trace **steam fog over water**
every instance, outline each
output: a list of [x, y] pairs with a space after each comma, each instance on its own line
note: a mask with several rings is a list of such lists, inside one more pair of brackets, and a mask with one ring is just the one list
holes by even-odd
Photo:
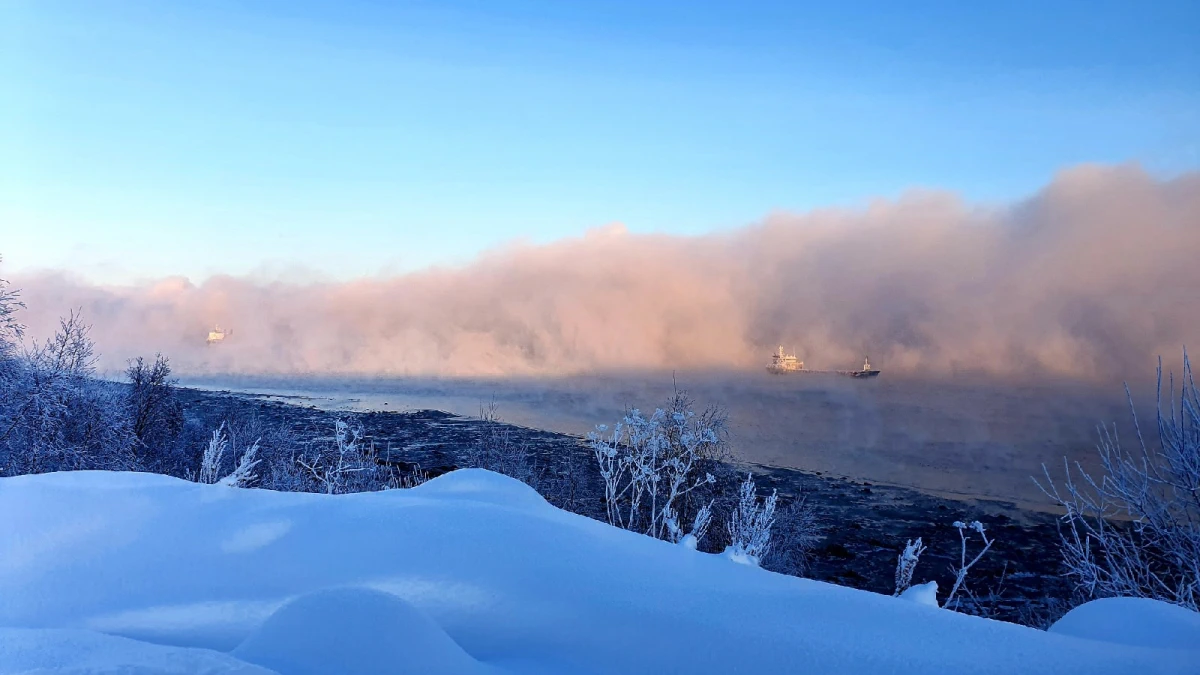
[[[515, 244], [489, 253], [463, 267], [427, 270], [394, 277], [307, 283], [216, 276], [198, 285], [179, 278], [121, 287], [96, 286], [62, 273], [24, 274], [14, 279], [29, 307], [22, 317], [34, 335], [47, 335], [60, 315], [78, 306], [92, 323], [107, 367], [119, 367], [132, 356], [164, 352], [181, 374], [236, 373], [474, 376], [551, 376], [619, 370], [730, 369], [757, 370], [778, 343], [793, 349], [812, 367], [851, 367], [866, 354], [886, 372], [928, 376], [960, 373], [1121, 380], [1145, 370], [1157, 354], [1174, 354], [1200, 331], [1200, 173], [1160, 181], [1133, 167], [1085, 166], [1066, 171], [1029, 200], [1006, 206], [971, 206], [949, 192], [915, 192], [894, 201], [877, 201], [864, 208], [775, 215], [746, 228], [696, 237], [632, 234], [616, 226], [546, 245]], [[234, 332], [219, 349], [207, 348], [203, 339], [216, 323]]]
[[[117, 373], [131, 357], [164, 352], [187, 383], [324, 396], [330, 406], [386, 409], [438, 408], [469, 415], [494, 396], [509, 421], [576, 434], [618, 419], [625, 406], [651, 407], [668, 396], [673, 370], [701, 404], [718, 403], [730, 411], [737, 450], [747, 459], [938, 490], [1034, 500], [1040, 496], [1029, 479], [1042, 465], [1090, 454], [1096, 423], [1125, 419], [1120, 382], [1135, 379], [1142, 402], [1153, 401], [1148, 379], [1160, 354], [1177, 370], [1180, 348], [1200, 334], [1200, 173], [1159, 180], [1134, 166], [1082, 166], [1064, 172], [1028, 200], [1008, 205], [972, 205], [949, 193], [919, 191], [859, 208], [775, 214], [745, 228], [696, 237], [632, 234], [617, 225], [547, 245], [515, 244], [489, 252], [466, 266], [344, 282], [271, 280], [218, 276], [196, 284], [182, 277], [117, 287], [95, 285], [62, 272], [10, 274], [28, 306], [20, 317], [34, 337], [51, 335], [58, 316], [81, 307], [102, 353], [101, 369]], [[812, 368], [855, 368], [866, 353], [883, 374], [876, 382], [767, 376], [762, 368], [778, 343], [793, 349]], [[233, 331], [223, 344], [206, 345], [204, 339], [215, 323]]]

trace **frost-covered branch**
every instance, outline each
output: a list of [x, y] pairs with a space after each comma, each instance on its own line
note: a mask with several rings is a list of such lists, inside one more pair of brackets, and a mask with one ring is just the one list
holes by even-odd
[[768, 553], [771, 542], [771, 533], [777, 501], [777, 492], [773, 491], [760, 506], [758, 502], [757, 488], [751, 475], [747, 475], [746, 481], [741, 484], [738, 503], [727, 524], [728, 532], [732, 542], [724, 553], [737, 561], [755, 565]]
[[379, 479], [380, 466], [374, 461], [374, 451], [363, 444], [363, 431], [361, 427], [343, 420], [336, 420], [333, 447], [296, 457], [295, 462], [317, 486], [319, 491], [331, 494], [386, 488], [387, 484]]
[[133, 431], [140, 451], [145, 455], [163, 452], [174, 445], [184, 425], [183, 407], [178, 399], [176, 388], [177, 382], [171, 378], [171, 369], [169, 359], [157, 353], [151, 363], [140, 357], [129, 362], [126, 374], [129, 383], [127, 401]]
[[708, 531], [712, 518], [712, 510], [713, 502], [711, 501], [696, 512], [691, 530], [685, 534], [679, 525], [676, 514], [668, 507], [665, 516], [665, 522], [667, 534], [667, 539], [673, 543], [677, 543], [689, 549], [696, 550]]
[[256, 457], [259, 450], [259, 441], [255, 441], [243, 454], [233, 472], [220, 480], [220, 484], [233, 487], [249, 487], [258, 477], [254, 472], [254, 468], [261, 462]]
[[257, 457], [260, 447], [257, 439], [241, 456], [232, 472], [221, 478], [221, 468], [224, 456], [230, 445], [225, 423], [222, 422], [218, 429], [214, 430], [202, 454], [199, 472], [195, 476], [195, 481], [204, 484], [218, 484], [233, 487], [249, 487], [258, 477], [254, 470], [261, 462]]
[[10, 288], [6, 280], [0, 278], [0, 359], [10, 357], [15, 351], [17, 345], [23, 336], [24, 326], [18, 322], [15, 314], [26, 306], [20, 301], [20, 292]]
[[[951, 604], [955, 599], [958, 592], [963, 589], [965, 580], [969, 571], [990, 549], [995, 540], [987, 537], [983, 524], [978, 521], [966, 523], [957, 520], [953, 525], [958, 531], [961, 540], [960, 557], [960, 562], [957, 568], [952, 568], [955, 574], [955, 581], [943, 604], [944, 608], [951, 608]], [[967, 562], [967, 529], [976, 532], [982, 539], [984, 546], [974, 558]]]
[[1190, 361], [1185, 350], [1177, 402], [1173, 375], [1167, 383], [1168, 399], [1164, 401], [1161, 358], [1158, 369], [1157, 421], [1158, 447], [1150, 446], [1143, 433], [1127, 386], [1126, 393], [1130, 405], [1137, 443], [1131, 451], [1122, 446], [1115, 428], [1101, 427], [1098, 448], [1100, 474], [1091, 475], [1078, 464], [1065, 463], [1061, 488], [1043, 466], [1046, 483], [1037, 485], [1065, 510], [1060, 531], [1060, 546], [1067, 572], [1083, 592], [1092, 597], [1131, 596], [1158, 599], [1200, 611], [1200, 393], [1195, 386]]
[[114, 384], [94, 379], [95, 348], [90, 336], [90, 327], [78, 312], [62, 319], [54, 336], [42, 342], [35, 341], [18, 355], [10, 345], [0, 365], [0, 471], [8, 475], [89, 468], [124, 469], [136, 468], [131, 452], [133, 441], [124, 405]]
[[223, 422], [218, 429], [213, 431], [212, 435], [202, 455], [199, 472], [196, 480], [200, 483], [207, 484], [216, 484], [220, 479], [220, 469], [223, 456], [228, 446], [228, 442], [225, 430], [225, 425]]
[[911, 586], [912, 578], [920, 556], [926, 549], [920, 537], [915, 540], [908, 540], [904, 549], [899, 555], [895, 575], [895, 587], [894, 596], [899, 596]]
[[649, 418], [634, 408], [609, 432], [608, 426], [600, 425], [588, 437], [603, 482], [607, 521], [612, 525], [644, 533], [657, 538], [678, 541], [681, 536], [678, 518], [689, 494], [701, 487], [714, 484], [715, 478], [708, 472], [700, 473], [699, 464], [720, 446], [724, 419], [709, 413], [697, 416], [687, 405], [687, 399], [677, 393], [670, 410], [657, 409]]

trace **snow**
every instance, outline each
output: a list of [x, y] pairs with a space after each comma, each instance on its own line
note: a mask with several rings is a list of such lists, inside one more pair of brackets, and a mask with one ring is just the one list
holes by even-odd
[[308, 675], [328, 673], [352, 673], [364, 675], [446, 675], [484, 673], [485, 669], [448, 636], [442, 628], [415, 606], [389, 593], [361, 588], [340, 588], [309, 593], [289, 602], [274, 613], [233, 651], [234, 655], [246, 661], [283, 672]]
[[268, 675], [271, 671], [247, 663], [231, 656], [210, 650], [162, 646], [84, 630], [0, 628], [0, 675], [44, 673], [68, 674], [117, 673], [124, 675]]
[[937, 608], [939, 605], [936, 597], [938, 588], [936, 581], [930, 581], [925, 583], [911, 586], [900, 594], [899, 598], [920, 604]]
[[56, 672], [340, 673], [411, 672], [495, 673], [501, 675], [778, 672], [927, 674], [1197, 674], [1196, 652], [1088, 640], [1065, 631], [1045, 632], [921, 606], [914, 602], [777, 574], [646, 537], [556, 509], [519, 482], [477, 469], [445, 475], [414, 489], [347, 495], [297, 494], [199, 484], [146, 474], [86, 472], [0, 478], [0, 628], [0, 674], [50, 669]]
[[1071, 610], [1048, 629], [1052, 633], [1117, 644], [1155, 648], [1200, 650], [1200, 614], [1182, 607], [1147, 598], [1104, 598], [1088, 602]]

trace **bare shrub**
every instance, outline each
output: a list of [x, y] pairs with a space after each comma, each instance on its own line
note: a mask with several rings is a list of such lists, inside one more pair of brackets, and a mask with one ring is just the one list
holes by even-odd
[[430, 478], [429, 473], [419, 468], [407, 473], [394, 472], [390, 474], [388, 478], [387, 489], [410, 489], [418, 486], [428, 481]]
[[766, 555], [761, 562], [763, 568], [774, 572], [795, 576], [803, 576], [808, 567], [812, 552], [822, 538], [820, 527], [816, 513], [801, 496], [776, 511], [774, 524], [772, 528], [772, 543]]
[[539, 478], [539, 491], [549, 502], [562, 509], [596, 518], [602, 517], [595, 488], [599, 483], [595, 468], [591, 463], [585, 448], [571, 447], [554, 459]]
[[168, 359], [157, 353], [152, 364], [139, 357], [129, 363], [126, 373], [129, 382], [128, 405], [140, 463], [148, 468], [159, 469], [174, 449], [184, 425], [183, 411], [176, 392], [177, 382], [171, 378], [171, 370]]
[[1079, 598], [1066, 599], [1052, 596], [1042, 598], [1024, 603], [1019, 607], [1015, 623], [1045, 631], [1079, 603]]
[[[958, 531], [961, 543], [960, 552], [960, 561], [957, 567], [951, 567], [955, 577], [954, 583], [943, 604], [945, 608], [954, 608], [958, 607], [957, 598], [958, 592], [965, 589], [965, 581], [970, 569], [989, 551], [994, 541], [987, 536], [984, 525], [978, 521], [967, 523], [956, 521], [953, 525]], [[983, 548], [968, 562], [967, 553], [968, 530], [975, 532], [982, 538]]]
[[1157, 447], [1148, 445], [1126, 386], [1138, 444], [1131, 451], [1122, 446], [1115, 428], [1101, 427], [1098, 448], [1101, 473], [1094, 477], [1077, 464], [1066, 464], [1061, 490], [1044, 466], [1046, 485], [1038, 485], [1067, 512], [1061, 519], [1060, 546], [1067, 573], [1086, 597], [1129, 596], [1158, 599], [1200, 611], [1200, 399], [1185, 350], [1178, 402], [1176, 406], [1174, 376], [1168, 382], [1169, 399], [1164, 402], [1161, 358], [1157, 373]]
[[480, 408], [480, 417], [482, 424], [481, 434], [476, 444], [467, 449], [463, 456], [466, 467], [490, 470], [516, 479], [536, 489], [540, 488], [541, 471], [533, 454], [525, 443], [515, 440], [511, 429], [501, 421], [496, 403], [494, 401]]

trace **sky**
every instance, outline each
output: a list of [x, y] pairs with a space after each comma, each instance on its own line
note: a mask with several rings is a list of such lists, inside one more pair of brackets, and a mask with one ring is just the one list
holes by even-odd
[[1167, 177], [1200, 167], [1200, 6], [1193, 2], [737, 2], [556, 2], [457, 0], [442, 2], [74, 2], [3, 0], [0, 11], [0, 251], [5, 271], [65, 270], [93, 283], [125, 284], [181, 274], [196, 283], [219, 273], [263, 278], [345, 280], [467, 264], [483, 251], [517, 242], [547, 243], [619, 222], [632, 232], [694, 235], [737, 228], [777, 212], [864, 205], [916, 189], [950, 190], [977, 204], [1026, 198], [1069, 166], [1135, 162], [1153, 175]]

